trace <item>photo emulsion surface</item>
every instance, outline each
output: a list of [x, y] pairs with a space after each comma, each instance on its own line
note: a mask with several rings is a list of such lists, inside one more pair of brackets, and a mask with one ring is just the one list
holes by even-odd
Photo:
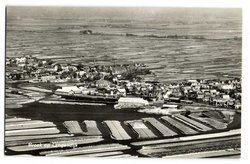
[[6, 13], [5, 118], [5, 155], [60, 156], [146, 158], [144, 157], [157, 158], [239, 158], [241, 153], [241, 87], [242, 53], [242, 10], [235, 8], [175, 8], [161, 7], [157, 8], [147, 7], [134, 8], [130, 7], [58, 7], [6, 6]]

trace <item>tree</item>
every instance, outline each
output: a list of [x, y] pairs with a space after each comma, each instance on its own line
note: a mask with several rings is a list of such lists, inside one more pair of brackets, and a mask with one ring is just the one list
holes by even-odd
[[80, 82], [85, 82], [86, 81], [86, 77], [82, 77], [80, 80]]
[[43, 65], [42, 61], [39, 61], [38, 63], [38, 67], [42, 67]]
[[55, 71], [59, 72], [62, 71], [62, 67], [59, 63], [57, 66], [57, 70]]
[[63, 73], [62, 71], [61, 78], [62, 79], [67, 78], [69, 75], [69, 73], [64, 71]]
[[84, 66], [80, 63], [75, 67], [79, 70], [81, 70]]
[[191, 111], [187, 110], [186, 111], [184, 115], [187, 116], [189, 116], [191, 113]]
[[21, 75], [19, 74], [14, 74], [12, 77], [13, 80], [20, 80], [21, 79]]
[[77, 73], [76, 72], [72, 72], [71, 74], [73, 78], [77, 78]]
[[48, 64], [46, 65], [52, 65], [54, 63], [51, 59], [47, 59], [46, 63]]

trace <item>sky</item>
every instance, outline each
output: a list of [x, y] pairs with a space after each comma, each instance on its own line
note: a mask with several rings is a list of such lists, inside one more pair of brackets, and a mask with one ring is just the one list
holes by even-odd
[[208, 16], [221, 17], [237, 17], [241, 19], [242, 15], [242, 10], [239, 8], [167, 8], [157, 7], [159, 8], [145, 7], [133, 7], [135, 8], [127, 7], [97, 7], [99, 8], [93, 7], [43, 7], [45, 6], [40, 7], [36, 6], [37, 7], [27, 6], [7, 6], [6, 10], [8, 18], [24, 18], [22, 17], [29, 18], [41, 17], [46, 18], [72, 18], [91, 17], [95, 16], [100, 17], [162, 17], [181, 16], [179, 17], [186, 16], [199, 15], [204, 17]]

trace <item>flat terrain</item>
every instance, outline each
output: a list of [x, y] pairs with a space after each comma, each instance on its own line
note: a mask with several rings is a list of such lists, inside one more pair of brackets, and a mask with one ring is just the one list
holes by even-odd
[[[241, 18], [239, 14], [233, 14], [228, 11], [221, 15], [212, 14], [206, 17], [206, 15], [192, 14], [182, 15], [178, 14], [169, 16], [167, 11], [163, 17], [156, 16], [154, 17], [110, 17], [108, 18], [96, 16], [75, 18], [69, 18], [53, 17], [49, 18], [39, 17], [30, 19], [11, 17], [7, 20], [6, 56], [11, 57], [25, 55], [32, 55], [45, 59], [50, 58], [62, 63], [69, 62], [73, 63], [81, 61], [85, 64], [109, 64], [120, 63], [143, 62], [158, 76], [161, 82], [179, 81], [184, 79], [197, 78], [220, 78], [224, 75], [241, 77]], [[79, 33], [84, 30], [93, 30], [93, 35], [84, 35]], [[126, 33], [134, 35], [126, 37]], [[176, 38], [166, 36], [176, 36], [180, 36]]]
[[[7, 9], [6, 38], [6, 57], [19, 57], [25, 55], [31, 55], [40, 59], [51, 59], [59, 63], [81, 63], [85, 65], [106, 65], [130, 63], [145, 63], [152, 72], [155, 77], [159, 78], [159, 81], [167, 83], [181, 81], [185, 79], [220, 79], [224, 77], [241, 77], [242, 52], [241, 11], [236, 9], [222, 10], [208, 9], [204, 12], [197, 14], [195, 9], [170, 10], [159, 15], [149, 10], [151, 14], [145, 14], [139, 15], [127, 12], [124, 16], [116, 9], [117, 14], [103, 15], [101, 11], [95, 14], [72, 16], [55, 13], [46, 13], [39, 15], [30, 13], [24, 16], [15, 13], [15, 7]], [[232, 123], [225, 120], [213, 118], [213, 114], [208, 114], [204, 117], [204, 111], [211, 110], [204, 106], [186, 106], [187, 109], [191, 108], [192, 114], [184, 120], [176, 117], [150, 114], [132, 111], [116, 110], [110, 105], [100, 105], [96, 106], [84, 104], [75, 105], [71, 104], [51, 104], [47, 101], [30, 103], [27, 96], [34, 97], [33, 101], [42, 99], [45, 95], [38, 92], [45, 92], [32, 87], [24, 88], [26, 96], [20, 95], [14, 97], [10, 89], [6, 89], [6, 107], [5, 112], [6, 116], [5, 129], [5, 153], [9, 155], [24, 155], [22, 154], [53, 156], [74, 156], [119, 157], [172, 157], [179, 156], [189, 157], [240, 156], [240, 126], [241, 114], [235, 111]], [[86, 120], [96, 121], [95, 132], [83, 127]], [[116, 126], [105, 126], [104, 121], [115, 121]], [[126, 125], [127, 121], [142, 122], [132, 126]], [[81, 34], [85, 30], [91, 30], [93, 34]], [[172, 119], [171, 123], [164, 121], [163, 117]], [[228, 130], [238, 129], [237, 135]], [[115, 131], [118, 127], [123, 131]], [[209, 130], [199, 130], [205, 127]], [[220, 132], [226, 132], [221, 137]], [[145, 137], [138, 137], [145, 133]], [[21, 97], [25, 101], [19, 101]], [[15, 101], [15, 105], [9, 103]], [[93, 132], [99, 135], [92, 135]]]
[[[180, 129], [171, 126], [163, 121], [160, 116], [138, 113], [131, 111], [114, 110], [109, 106], [100, 107], [96, 106], [68, 105], [60, 105], [32, 104], [19, 109], [8, 109], [5, 121], [5, 142], [6, 154], [10, 155], [25, 154], [53, 156], [66, 156], [70, 155], [93, 156], [110, 156], [119, 157], [124, 154], [135, 157], [176, 157], [182, 157], [181, 155], [189, 157], [212, 157], [217, 155], [213, 151], [218, 151], [223, 156], [239, 155], [240, 141], [240, 127], [236, 125], [235, 130], [231, 130], [230, 126], [223, 130], [210, 127], [212, 130], [205, 132], [198, 132], [194, 135], [187, 134], [183, 134]], [[94, 127], [99, 129], [98, 134], [92, 134], [90, 130], [85, 128], [82, 122], [88, 120], [96, 120]], [[104, 125], [107, 121], [119, 124], [119, 128]], [[141, 122], [141, 124], [134, 124], [130, 126], [125, 122]], [[157, 123], [155, 124], [148, 124], [149, 119]], [[147, 135], [142, 138], [142, 131]], [[169, 153], [169, 148], [176, 150]], [[184, 126], [190, 126], [183, 122]], [[231, 121], [230, 125], [235, 123]], [[228, 149], [234, 149], [229, 152]], [[119, 138], [121, 134], [123, 137]], [[178, 120], [175, 121], [180, 123]]]

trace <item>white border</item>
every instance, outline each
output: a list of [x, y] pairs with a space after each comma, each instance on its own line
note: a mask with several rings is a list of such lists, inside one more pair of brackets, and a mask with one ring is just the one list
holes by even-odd
[[9, 5], [41, 5], [45, 6], [49, 5], [56, 6], [104, 6], [146, 6], [150, 7], [157, 6], [162, 7], [160, 6], [177, 7], [231, 7], [233, 8], [238, 7], [242, 7], [244, 0], [173, 0], [175, 1], [169, 0], [164, 0], [166, 1], [160, 0], [125, 0], [121, 1], [113, 0], [91, 0], [89, 1], [85, 0], [86, 1], [76, 0], [64, 1], [58, 0], [45, 0], [43, 1], [25, 0], [20, 1], [16, 0], [8, 0], [6, 4]]
[[248, 149], [250, 139], [248, 130], [250, 126], [250, 124], [248, 124], [250, 115], [249, 113], [250, 109], [248, 103], [250, 94], [248, 85], [249, 84], [249, 65], [248, 67], [249, 59], [249, 52], [250, 43], [249, 38], [250, 34], [249, 30], [250, 30], [249, 20], [250, 20], [248, 0], [170, 0], [124, 0], [125, 1], [117, 0], [72, 0], [68, 1], [58, 0], [44, 0], [40, 1], [30, 0], [2, 0], [0, 8], [1, 31], [0, 36], [1, 58], [1, 67], [0, 67], [2, 75], [4, 75], [4, 69], [5, 61], [4, 57], [5, 39], [5, 5], [20, 6], [20, 5], [25, 6], [75, 6], [106, 6], [145, 7], [199, 7], [234, 8], [243, 8], [243, 75], [242, 73], [243, 81], [243, 101], [242, 124], [242, 158], [239, 160], [221, 160], [216, 159], [206, 160], [175, 160], [147, 159], [119, 159], [87, 158], [55, 158], [33, 157], [22, 157], [14, 156], [12, 157], [8, 156], [4, 156], [3, 142], [4, 116], [4, 105], [4, 76], [0, 76], [1, 103], [1, 108], [0, 117], [1, 122], [0, 133], [1, 146], [0, 160], [5, 160], [1, 163], [13, 162], [18, 163], [22, 162], [29, 163], [36, 163], [55, 162], [66, 163], [83, 162], [90, 163], [94, 162], [107, 163], [122, 163], [137, 162], [150, 163], [154, 162], [161, 163], [171, 162], [178, 163], [195, 163], [206, 162], [204, 163], [213, 162], [225, 162], [229, 163], [242, 162], [246, 162], [250, 158], [249, 147]]

